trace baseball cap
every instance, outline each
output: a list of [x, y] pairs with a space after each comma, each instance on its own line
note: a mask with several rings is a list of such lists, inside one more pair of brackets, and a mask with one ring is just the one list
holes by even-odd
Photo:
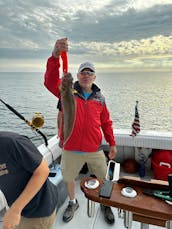
[[87, 68], [91, 70], [93, 72], [95, 72], [95, 68], [93, 64], [89, 62], [85, 62], [83, 63], [79, 66], [78, 73], [82, 72], [83, 70]]

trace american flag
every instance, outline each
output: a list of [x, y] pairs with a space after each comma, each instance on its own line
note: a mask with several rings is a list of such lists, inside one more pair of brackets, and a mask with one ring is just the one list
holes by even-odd
[[136, 101], [135, 110], [135, 115], [134, 120], [132, 124], [132, 134], [131, 132], [130, 136], [135, 137], [140, 131], [140, 123], [139, 119], [138, 106], [138, 101]]

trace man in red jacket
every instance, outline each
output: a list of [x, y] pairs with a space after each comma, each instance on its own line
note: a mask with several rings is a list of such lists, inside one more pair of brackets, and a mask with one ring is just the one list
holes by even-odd
[[[92, 172], [99, 178], [105, 178], [107, 168], [106, 159], [103, 150], [101, 149], [102, 133], [103, 133], [106, 140], [109, 144], [109, 158], [111, 159], [115, 158], [117, 152], [115, 138], [113, 132], [112, 121], [111, 121], [109, 112], [106, 105], [105, 99], [101, 93], [100, 89], [94, 83], [96, 77], [95, 68], [93, 64], [89, 62], [85, 62], [80, 65], [78, 70], [77, 77], [78, 80], [74, 84], [75, 116], [72, 130], [69, 136], [65, 142], [63, 142], [63, 136], [61, 133], [61, 139], [63, 143], [63, 147], [61, 165], [63, 177], [67, 185], [67, 189], [69, 194], [69, 203], [63, 215], [63, 221], [68, 222], [73, 218], [74, 212], [78, 209], [79, 205], [74, 193], [75, 185], [75, 179], [79, 173], [84, 164], [87, 163]], [[57, 40], [52, 55], [48, 60], [44, 84], [55, 96], [60, 97], [60, 93], [59, 86], [61, 82], [59, 70], [60, 66], [59, 61], [61, 52], [68, 51], [68, 42], [66, 38]], [[101, 204], [101, 209], [104, 214], [104, 217], [107, 223], [112, 224], [114, 223], [114, 216], [110, 208]]]

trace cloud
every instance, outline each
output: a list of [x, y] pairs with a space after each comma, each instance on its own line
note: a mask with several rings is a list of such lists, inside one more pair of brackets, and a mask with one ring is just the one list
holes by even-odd
[[[18, 0], [0, 0], [1, 13], [0, 18], [1, 22], [0, 29], [0, 59], [37, 59], [44, 60], [50, 55], [56, 39], [62, 37], [68, 37], [70, 46], [69, 52], [73, 64], [78, 64], [78, 60], [89, 59], [101, 64], [106, 61], [110, 65], [119, 61], [119, 66], [138, 65], [153, 66], [157, 63], [160, 66], [171, 66], [170, 62], [172, 46], [171, 40], [172, 32], [172, 4], [171, 0], [151, 0], [147, 1], [133, 0], [94, 0], [96, 1], [66, 0], [61, 1], [53, 0], [49, 1], [41, 0], [32, 0], [28, 1]], [[153, 57], [157, 55], [159, 59]], [[152, 61], [149, 59], [151, 55]]]
[[[172, 9], [172, 4], [154, 5], [159, 3], [168, 2], [168, 1], [146, 1], [148, 3], [140, 3], [140, 1], [122, 1], [124, 0], [112, 1], [88, 1], [84, 3], [81, 1], [48, 1], [33, 1], [25, 2], [21, 0], [8, 2], [10, 0], [3, 1], [1, 0], [0, 5], [3, 10], [1, 14], [1, 26], [0, 30], [1, 42], [1, 47], [16, 47], [16, 45], [24, 48], [31, 47], [37, 47], [41, 48], [50, 47], [52, 42], [57, 38], [67, 36], [73, 42], [91, 41], [106, 42], [111, 42], [125, 40], [147, 38], [147, 37], [161, 34], [168, 35], [171, 33]], [[31, 39], [30, 43], [26, 41]], [[8, 36], [8, 40], [4, 38]]]

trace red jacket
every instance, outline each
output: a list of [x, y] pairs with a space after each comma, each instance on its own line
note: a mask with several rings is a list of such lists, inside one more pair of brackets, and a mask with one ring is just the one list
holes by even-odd
[[[115, 146], [116, 144], [113, 132], [112, 121], [111, 121], [109, 112], [106, 105], [105, 100], [98, 87], [93, 83], [92, 90], [93, 92], [86, 101], [84, 97], [81, 89], [78, 82], [75, 82], [74, 87], [75, 89], [74, 96], [76, 104], [76, 116], [72, 132], [70, 136], [62, 147], [66, 150], [75, 151], [91, 152], [95, 152], [99, 150], [101, 145], [102, 139], [102, 131], [106, 140], [110, 146]], [[47, 69], [45, 75], [45, 79], [44, 84], [54, 95], [58, 97], [60, 96], [59, 91], [59, 86], [61, 82], [59, 75], [59, 67], [60, 69], [59, 59], [52, 56], [48, 60], [47, 65]]]

